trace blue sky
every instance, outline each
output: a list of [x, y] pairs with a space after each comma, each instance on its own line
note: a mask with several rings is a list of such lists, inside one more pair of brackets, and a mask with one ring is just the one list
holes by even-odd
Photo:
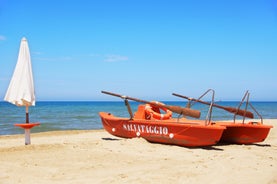
[[193, 97], [197, 97], [210, 88], [216, 90], [216, 100], [240, 100], [246, 90], [250, 91], [252, 100], [277, 100], [277, 2], [273, 0], [159, 0], [128, 0], [104, 0], [98, 1], [92, 0], [64, 1], [44, 0], [40, 1], [32, 0], [25, 1], [17, 0], [0, 0], [0, 96], [3, 100], [16, 63], [21, 38], [26, 36], [31, 53], [36, 93], [37, 100], [116, 100], [115, 98], [102, 94], [101, 89], [140, 98], [158, 100], [180, 100], [170, 94], [174, 92]]

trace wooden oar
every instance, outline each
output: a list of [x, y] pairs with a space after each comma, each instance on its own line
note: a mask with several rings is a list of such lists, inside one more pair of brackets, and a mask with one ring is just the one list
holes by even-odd
[[199, 118], [201, 114], [200, 111], [187, 108], [183, 108], [179, 106], [171, 106], [167, 105], [157, 104], [155, 102], [151, 102], [135, 98], [114, 93], [105, 91], [101, 91], [102, 93], [114, 96], [120, 97], [120, 98], [132, 100], [137, 102], [146, 103], [150, 104], [154, 106], [163, 107], [175, 113], [196, 118]]
[[[220, 108], [225, 110], [231, 113], [235, 113], [234, 114], [250, 118], [254, 118], [254, 116], [252, 112], [243, 110], [237, 108], [222, 106], [215, 104], [212, 105], [215, 107]], [[210, 105], [210, 103], [196, 99], [181, 95], [174, 93], [171, 94], [175, 96], [176, 96], [190, 100], [191, 100], [202, 103], [203, 104]]]

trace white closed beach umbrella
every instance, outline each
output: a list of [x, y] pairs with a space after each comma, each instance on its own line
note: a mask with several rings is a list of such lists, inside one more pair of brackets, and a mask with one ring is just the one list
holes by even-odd
[[[25, 106], [26, 108], [26, 124], [29, 124], [29, 120], [28, 107], [30, 106], [34, 106], [35, 104], [35, 95], [33, 79], [31, 60], [30, 53], [27, 40], [24, 36], [21, 41], [18, 58], [16, 66], [6, 94], [4, 100], [13, 104], [17, 106]], [[25, 138], [26, 136], [26, 130], [30, 131], [30, 128], [24, 128], [25, 130]], [[27, 143], [25, 142], [27, 144], [28, 144], [28, 140]]]
[[[31, 60], [30, 53], [27, 40], [24, 36], [21, 41], [18, 58], [16, 66], [6, 94], [4, 100], [18, 106], [26, 106], [26, 116], [28, 116], [28, 107], [30, 106], [34, 106], [35, 104], [35, 96], [33, 78]], [[26, 117], [26, 123], [30, 123], [28, 121], [28, 117]]]

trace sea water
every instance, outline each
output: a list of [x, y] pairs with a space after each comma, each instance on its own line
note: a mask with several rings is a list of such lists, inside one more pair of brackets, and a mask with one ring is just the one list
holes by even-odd
[[[102, 124], [99, 116], [99, 112], [108, 112], [120, 117], [130, 117], [127, 109], [123, 101], [108, 101], [72, 102], [64, 101], [60, 102], [54, 101], [56, 102], [37, 102], [35, 106], [29, 107], [29, 116], [30, 122], [38, 122], [42, 124], [32, 129], [31, 132], [39, 132], [63, 130], [82, 130], [103, 129]], [[24, 132], [21, 128], [13, 126], [16, 123], [25, 123], [25, 107], [18, 107], [6, 102], [0, 102], [0, 135], [21, 134]], [[277, 102], [250, 102], [264, 119], [277, 119]], [[212, 110], [212, 120], [229, 120], [234, 118], [233, 114], [227, 112], [223, 110], [214, 107]], [[206, 119], [209, 106], [197, 103], [190, 108], [202, 111], [200, 119]], [[165, 105], [173, 105], [185, 107], [187, 103], [180, 101], [165, 101]], [[225, 106], [237, 107], [240, 102], [217, 102], [218, 105]], [[137, 110], [138, 102], [129, 102], [133, 113]], [[175, 113], [174, 117], [179, 117]], [[255, 118], [260, 118], [256, 115], [255, 113]], [[238, 115], [237, 118], [241, 118]]]

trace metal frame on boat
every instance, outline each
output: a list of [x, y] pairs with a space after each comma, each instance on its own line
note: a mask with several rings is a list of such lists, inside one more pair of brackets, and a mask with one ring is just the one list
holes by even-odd
[[[196, 99], [173, 93], [173, 95], [183, 98], [189, 99], [188, 103], [191, 106], [192, 101], [210, 105], [210, 108], [217, 107], [225, 110], [229, 112], [234, 114], [233, 122], [222, 121], [218, 121], [214, 122], [214, 124], [226, 127], [219, 142], [233, 143], [236, 144], [251, 144], [261, 142], [265, 140], [268, 135], [270, 130], [274, 126], [268, 125], [264, 125], [262, 116], [260, 115], [254, 107], [249, 101], [250, 94], [247, 90], [237, 108], [220, 106], [214, 103], [214, 92], [214, 91], [210, 89], [204, 93], [200, 98]], [[213, 91], [213, 97], [210, 103], [200, 100], [203, 96], [207, 94], [209, 91]], [[245, 122], [245, 118], [254, 118], [254, 114], [248, 110], [248, 106], [252, 107], [251, 108], [256, 114], [259, 117], [260, 121], [250, 121], [247, 123]], [[244, 117], [239, 123], [237, 119], [237, 115]], [[242, 104], [245, 104], [245, 108], [241, 110]], [[212, 110], [208, 111], [211, 113]], [[209, 116], [211, 119], [211, 114]]]

